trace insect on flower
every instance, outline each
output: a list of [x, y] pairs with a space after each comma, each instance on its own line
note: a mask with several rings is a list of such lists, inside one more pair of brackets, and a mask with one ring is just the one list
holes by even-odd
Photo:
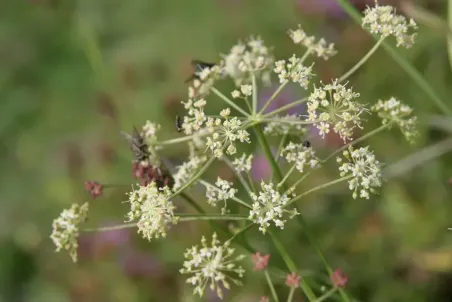
[[150, 154], [148, 149], [148, 145], [144, 142], [144, 138], [142, 137], [134, 125], [131, 135], [123, 131], [121, 131], [121, 135], [130, 143], [130, 146], [136, 160], [140, 162], [145, 161], [149, 158]]
[[307, 140], [304, 140], [302, 143], [302, 145], [306, 148], [310, 148], [311, 146], [311, 142]]
[[176, 129], [179, 133], [180, 132], [183, 130], [182, 124], [182, 121], [180, 117], [178, 116], [176, 116]]
[[204, 69], [209, 68], [209, 69], [215, 66], [217, 64], [213, 63], [208, 63], [203, 61], [197, 60], [192, 60], [191, 63], [195, 68], [195, 71], [193, 75], [192, 75], [185, 81], [186, 83], [194, 79], [200, 79], [200, 74]]

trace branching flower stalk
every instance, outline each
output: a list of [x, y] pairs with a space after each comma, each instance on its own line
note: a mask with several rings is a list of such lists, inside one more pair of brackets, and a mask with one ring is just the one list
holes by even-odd
[[[299, 286], [309, 301], [321, 301], [337, 292], [335, 288], [325, 294], [313, 291], [309, 278], [299, 276], [297, 266], [273, 231], [274, 226], [284, 231], [285, 225], [298, 216], [309, 239], [313, 238], [295, 204], [306, 196], [346, 182], [353, 198], [370, 198], [382, 185], [381, 164], [369, 146], [353, 147], [382, 131], [397, 128], [410, 143], [417, 138], [416, 121], [412, 109], [395, 97], [385, 100], [376, 100], [371, 104], [363, 104], [355, 87], [345, 81], [368, 60], [383, 43], [393, 36], [398, 46], [411, 47], [416, 37], [414, 21], [398, 16], [393, 7], [377, 5], [373, 8], [367, 8], [362, 27], [382, 37], [365, 56], [349, 71], [337, 79], [331, 79], [324, 83], [315, 80], [314, 64], [305, 62], [314, 57], [326, 60], [337, 54], [333, 44], [307, 34], [299, 27], [288, 31], [289, 37], [298, 48], [291, 57], [276, 60], [270, 48], [266, 46], [260, 37], [252, 37], [237, 44], [215, 65], [206, 64], [199, 68], [188, 90], [187, 100], [183, 102], [186, 114], [176, 128], [183, 136], [161, 140], [160, 126], [148, 121], [131, 141], [135, 157], [133, 161], [132, 172], [139, 184], [132, 186], [125, 202], [130, 206], [125, 216], [125, 224], [101, 228], [81, 228], [88, 214], [88, 203], [76, 204], [64, 211], [54, 222], [51, 236], [58, 250], [67, 250], [73, 261], [77, 260], [77, 238], [81, 230], [90, 231], [104, 231], [134, 227], [142, 237], [150, 241], [171, 237], [171, 226], [183, 222], [209, 221], [219, 232], [201, 237], [201, 244], [187, 249], [181, 273], [187, 276], [186, 282], [194, 287], [193, 293], [202, 296], [208, 288], [222, 298], [226, 290], [241, 284], [245, 272], [241, 264], [243, 256], [232, 246], [239, 243], [251, 252], [253, 248], [240, 236], [256, 225], [263, 234], [268, 234], [285, 263], [289, 274], [286, 283], [290, 285], [289, 302]], [[306, 140], [308, 132], [315, 127], [322, 139], [332, 131], [344, 140], [344, 145], [322, 161], [316, 156], [316, 145]], [[253, 179], [250, 172], [253, 165], [253, 153], [239, 153], [252, 143], [252, 130], [272, 170], [272, 180]], [[309, 187], [302, 187], [303, 182], [328, 160], [336, 156], [338, 167], [337, 174], [327, 182]], [[266, 112], [289, 82], [311, 92], [307, 97], [292, 102], [270, 112]], [[210, 180], [206, 173], [216, 161], [225, 162], [235, 174], [233, 179], [224, 179], [217, 176]], [[176, 168], [165, 158], [165, 150], [176, 147], [181, 148], [187, 146], [189, 156]], [[279, 86], [260, 109], [258, 105], [258, 91], [261, 83], [268, 84], [273, 78], [278, 80]], [[382, 125], [355, 139], [357, 128], [363, 129], [372, 114], [381, 119]], [[221, 223], [216, 227], [215, 221], [243, 221], [243, 227], [232, 235], [223, 231]], [[110, 186], [90, 181], [86, 186], [93, 199], [101, 197], [103, 190]], [[225, 78], [230, 78], [236, 87], [232, 92], [224, 92], [216, 89], [216, 83]], [[181, 212], [175, 199], [180, 197], [200, 213], [195, 215]], [[308, 111], [300, 115], [279, 115], [305, 102]], [[221, 101], [227, 106], [219, 112], [208, 112], [212, 101]], [[265, 275], [274, 300], [278, 302], [278, 294], [266, 268]], [[205, 192], [205, 198], [194, 201], [188, 192], [200, 188]], [[311, 240], [329, 273], [333, 274], [317, 243]], [[341, 287], [339, 293], [342, 301], [351, 301]], [[277, 146], [270, 145], [269, 136], [277, 138]], [[294, 184], [290, 183], [290, 178], [296, 178]], [[219, 238], [226, 234], [230, 239]], [[339, 273], [335, 279], [342, 280]], [[210, 210], [206, 213], [204, 205]]]

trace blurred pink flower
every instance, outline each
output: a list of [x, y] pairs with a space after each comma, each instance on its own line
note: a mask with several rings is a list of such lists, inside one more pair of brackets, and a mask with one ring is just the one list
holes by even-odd
[[[120, 229], [116, 230], [106, 231], [91, 233], [86, 233], [82, 234], [79, 238], [79, 252], [80, 258], [94, 259], [99, 258], [103, 256], [110, 251], [115, 250], [121, 247], [127, 246], [130, 241], [130, 235], [128, 229]], [[104, 226], [111, 226], [115, 225], [122, 224], [122, 222], [110, 222], [103, 225]]]
[[271, 176], [272, 173], [271, 168], [266, 158], [262, 153], [257, 153], [259, 154], [255, 155], [253, 161], [251, 171], [251, 175], [253, 179], [260, 183], [260, 180], [265, 179], [266, 179]]

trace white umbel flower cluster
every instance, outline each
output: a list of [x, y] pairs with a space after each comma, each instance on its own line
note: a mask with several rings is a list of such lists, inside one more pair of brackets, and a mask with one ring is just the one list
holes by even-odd
[[204, 97], [208, 95], [210, 91], [211, 87], [213, 87], [216, 81], [223, 73], [223, 67], [219, 65], [215, 65], [211, 67], [204, 67], [198, 72], [194, 72], [197, 74], [197, 78], [194, 79], [192, 84], [189, 88], [189, 98], [196, 99]]
[[289, 163], [294, 163], [297, 170], [302, 173], [304, 172], [306, 165], [313, 169], [319, 166], [320, 161], [316, 155], [314, 150], [310, 147], [306, 147], [301, 144], [297, 144], [290, 142], [282, 151], [282, 156], [284, 156]]
[[267, 183], [261, 182], [261, 190], [258, 195], [252, 192], [250, 194], [254, 202], [248, 218], [255, 223], [259, 224], [259, 230], [265, 234], [268, 227], [270, 227], [270, 223], [273, 222], [275, 226], [279, 227], [283, 230], [287, 216], [290, 219], [299, 214], [295, 208], [291, 211], [284, 209], [288, 204], [291, 199], [285, 194], [281, 195], [278, 191], [274, 189], [274, 185], [271, 183]]
[[233, 187], [233, 183], [222, 179], [218, 176], [216, 183], [215, 182], [216, 187], [211, 185], [206, 186], [206, 193], [207, 201], [211, 206], [216, 207], [218, 201], [224, 201], [224, 206], [221, 210], [222, 214], [226, 214], [227, 210], [227, 205], [226, 201], [235, 197], [235, 194], [239, 191]]
[[53, 229], [52, 233], [50, 237], [53, 241], [56, 246], [56, 251], [58, 252], [64, 249], [68, 251], [71, 258], [72, 258], [73, 262], [77, 262], [77, 252], [78, 244], [77, 239], [79, 235], [79, 224], [85, 221], [88, 213], [89, 204], [87, 202], [82, 205], [74, 204], [68, 209], [63, 210], [63, 211], [58, 218], [54, 220], [52, 225]]
[[168, 187], [161, 189], [158, 188], [155, 182], [152, 182], [146, 186], [142, 186], [128, 194], [129, 196], [130, 210], [128, 214], [127, 213], [128, 221], [126, 222], [137, 220], [138, 232], [144, 238], [148, 239], [149, 241], [154, 238], [166, 237], [169, 226], [178, 222], [178, 218], [174, 214], [175, 207], [169, 199], [171, 192]]
[[186, 251], [184, 255], [185, 259], [182, 270], [181, 268], [179, 273], [191, 275], [185, 282], [195, 286], [193, 294], [203, 295], [205, 288], [209, 285], [210, 290], [214, 291], [221, 300], [223, 297], [223, 292], [222, 287], [226, 289], [230, 289], [230, 282], [240, 286], [241, 282], [237, 279], [243, 277], [245, 270], [235, 263], [242, 260], [246, 257], [242, 255], [234, 256], [235, 249], [229, 247], [228, 241], [221, 245], [214, 232], [210, 246], [208, 244], [206, 238], [202, 237], [201, 243], [202, 247], [194, 246]]
[[227, 146], [226, 151], [227, 154], [232, 155], [236, 153], [236, 148], [234, 144], [237, 140], [243, 143], [244, 142], [250, 143], [249, 134], [246, 130], [242, 129], [242, 123], [237, 117], [229, 118], [230, 110], [223, 110], [220, 115], [225, 119], [217, 118], [208, 118], [206, 125], [207, 129], [212, 133], [212, 136], [207, 137], [206, 145], [208, 149], [210, 149], [215, 157], [220, 158], [223, 156], [223, 150], [225, 146]]
[[404, 104], [399, 100], [393, 97], [389, 98], [391, 99], [385, 101], [379, 100], [371, 109], [376, 112], [381, 119], [382, 117], [382, 123], [387, 124], [391, 122], [395, 123], [398, 126], [408, 142], [413, 143], [418, 136], [417, 125], [417, 117], [412, 115], [413, 109], [407, 105]]
[[403, 16], [396, 14], [396, 9], [391, 6], [380, 6], [376, 0], [374, 7], [369, 7], [365, 10], [363, 19], [362, 20], [362, 27], [371, 33], [380, 35], [384, 38], [393, 35], [396, 39], [397, 43], [397, 47], [402, 46], [409, 48], [413, 45], [417, 34], [411, 31], [417, 29], [417, 25], [413, 19], [408, 20]]
[[316, 38], [313, 36], [308, 36], [301, 28], [298, 24], [298, 28], [294, 30], [289, 30], [289, 35], [295, 44], [301, 45], [307, 48], [310, 53], [314, 53], [318, 57], [322, 58], [326, 60], [335, 55], [337, 52], [334, 47], [334, 43], [329, 43], [324, 39], [322, 38], [316, 42]]
[[232, 163], [235, 169], [238, 173], [244, 172], [248, 172], [250, 171], [252, 167], [253, 156], [251, 153], [248, 157], [245, 153], [239, 158], [236, 158]]
[[352, 89], [347, 89], [345, 85], [339, 84], [336, 80], [331, 83], [319, 88], [315, 88], [311, 94], [307, 103], [308, 109], [308, 117], [307, 121], [313, 122], [314, 126], [319, 129], [320, 135], [324, 138], [329, 131], [332, 124], [334, 132], [338, 134], [344, 141], [352, 139], [354, 127], [362, 128], [361, 125], [363, 121], [361, 115], [368, 110], [361, 104], [355, 101], [359, 94], [352, 91]]
[[369, 199], [370, 195], [369, 193], [376, 193], [375, 188], [382, 186], [381, 176], [381, 166], [379, 161], [374, 156], [373, 152], [369, 151], [368, 147], [361, 148], [353, 150], [350, 146], [348, 151], [344, 151], [343, 154], [347, 161], [345, 162], [341, 157], [337, 157], [337, 161], [340, 165], [339, 169], [341, 177], [351, 176], [351, 180], [349, 180], [349, 188], [353, 193], [353, 198], [357, 198], [359, 192], [359, 197]]
[[223, 55], [224, 63], [224, 72], [234, 80], [237, 86], [251, 82], [251, 72], [257, 77], [261, 77], [264, 82], [268, 82], [270, 78], [270, 73], [268, 69], [273, 65], [274, 59], [269, 48], [264, 45], [263, 41], [259, 38], [250, 37], [246, 43], [239, 42], [237, 45], [233, 46], [229, 54]]
[[280, 83], [284, 83], [290, 81], [299, 84], [302, 88], [307, 89], [309, 83], [312, 76], [312, 71], [313, 63], [309, 66], [303, 66], [303, 60], [294, 55], [287, 60], [289, 61], [283, 60], [276, 61], [274, 71], [279, 76]]
[[203, 98], [196, 101], [190, 98], [187, 102], [182, 102], [186, 110], [187, 110], [188, 116], [184, 116], [184, 120], [182, 126], [186, 135], [190, 135], [194, 132], [199, 131], [207, 119], [204, 110], [205, 105], [206, 107], [206, 102]]

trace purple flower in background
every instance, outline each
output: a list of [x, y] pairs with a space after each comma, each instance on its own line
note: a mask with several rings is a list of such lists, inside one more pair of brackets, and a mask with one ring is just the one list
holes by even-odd
[[130, 248], [123, 252], [119, 259], [119, 263], [125, 273], [129, 276], [138, 277], [147, 276], [152, 277], [156, 277], [163, 274], [164, 270], [160, 262], [156, 258], [152, 257], [150, 253]]
[[272, 173], [271, 168], [264, 154], [260, 153], [259, 153], [254, 156], [252, 167], [250, 172], [253, 179], [259, 183], [261, 179], [266, 179], [270, 177]]
[[[85, 233], [79, 237], [79, 255], [83, 258], [95, 258], [102, 257], [106, 253], [112, 250], [128, 245], [130, 241], [130, 235], [128, 229], [116, 229], [118, 230], [105, 231], [93, 233]], [[107, 227], [122, 224], [122, 222], [110, 222], [102, 225]]]

